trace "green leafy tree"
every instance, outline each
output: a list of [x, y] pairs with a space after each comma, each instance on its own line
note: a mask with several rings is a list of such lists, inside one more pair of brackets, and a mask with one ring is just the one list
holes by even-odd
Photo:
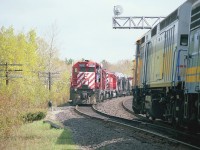
[[65, 63], [68, 65], [72, 65], [74, 61], [71, 57], [70, 59], [65, 58]]
[[[71, 68], [71, 65], [69, 65], [59, 59], [57, 54], [58, 50], [55, 45], [55, 37], [51, 38], [50, 43], [44, 39], [40, 37], [38, 37], [35, 31], [31, 30], [27, 33], [20, 32], [16, 34], [14, 31], [13, 27], [6, 28], [2, 27], [0, 30], [0, 64], [22, 64], [22, 66], [16, 66], [8, 65], [8, 70], [23, 70], [19, 72], [12, 71], [14, 72], [9, 71], [8, 78], [10, 84], [6, 85], [6, 70], [5, 65], [0, 65], [0, 130], [0, 134], [5, 137], [9, 135], [9, 132], [12, 126], [21, 124], [21, 116], [26, 112], [33, 110], [35, 111], [39, 108], [43, 109], [47, 107], [47, 102], [50, 96], [52, 97], [55, 103], [60, 104], [67, 101], [69, 96], [69, 80]], [[52, 88], [51, 92], [48, 91], [47, 84], [47, 75], [46, 73], [51, 71], [60, 73], [56, 77], [52, 79]], [[22, 78], [15, 78], [20, 77]]]

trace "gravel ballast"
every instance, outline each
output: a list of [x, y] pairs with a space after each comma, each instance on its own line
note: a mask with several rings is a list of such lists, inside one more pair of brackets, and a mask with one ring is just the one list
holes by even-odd
[[178, 149], [183, 149], [185, 148], [179, 145], [170, 143], [170, 144], [164, 141], [156, 139], [154, 140], [153, 138], [143, 134], [118, 127], [109, 124], [109, 123], [91, 119], [90, 118], [86, 118], [77, 114], [74, 110], [74, 107], [70, 106], [66, 106], [68, 107], [57, 108], [59, 109], [56, 111], [50, 112], [52, 116], [56, 116], [55, 117], [51, 117], [63, 123], [65, 127], [69, 128], [72, 131], [73, 139], [76, 145], [80, 146], [79, 147], [78, 149], [87, 150], [97, 149], [102, 150], [100, 149], [107, 150], [131, 150], [135, 149], [140, 150], [144, 150], [149, 149], [147, 150], [162, 149], [166, 150], [171, 149], [169, 150]]
[[131, 96], [127, 97], [116, 98], [111, 100], [109, 100], [105, 101], [101, 103], [99, 103], [96, 105], [96, 109], [102, 112], [110, 115], [119, 117], [132, 120], [132, 119], [136, 119], [137, 117], [130, 113], [125, 110], [122, 106], [122, 102], [126, 100], [130, 100], [131, 98]]

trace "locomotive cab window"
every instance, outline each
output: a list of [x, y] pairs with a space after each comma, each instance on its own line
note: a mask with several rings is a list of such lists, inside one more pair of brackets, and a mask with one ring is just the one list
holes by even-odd
[[86, 68], [84, 67], [80, 67], [80, 72], [86, 72]]
[[180, 45], [183, 46], [188, 46], [188, 35], [186, 34], [182, 34], [180, 38]]
[[95, 70], [95, 68], [93, 67], [89, 67], [88, 70], [88, 72], [94, 72]]

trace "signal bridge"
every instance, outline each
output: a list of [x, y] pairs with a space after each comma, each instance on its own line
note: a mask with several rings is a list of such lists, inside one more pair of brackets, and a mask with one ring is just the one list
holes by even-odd
[[114, 17], [113, 18], [113, 29], [151, 29], [164, 18], [166, 17], [147, 17], [143, 16], [127, 17], [120, 17], [116, 16]]
[[123, 8], [119, 5], [116, 6], [115, 5], [113, 11], [115, 16], [113, 18], [113, 29], [151, 29], [158, 23], [163, 19], [166, 17], [157, 16], [159, 17], [156, 16], [152, 17], [140, 16], [124, 17], [118, 16], [122, 14], [123, 10]]

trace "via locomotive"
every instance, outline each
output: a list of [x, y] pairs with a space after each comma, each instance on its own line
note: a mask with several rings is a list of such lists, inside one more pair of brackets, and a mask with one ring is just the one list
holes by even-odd
[[72, 74], [71, 81], [70, 94], [70, 98], [72, 101], [73, 105], [80, 104], [95, 104], [104, 100], [105, 99], [109, 99], [120, 96], [130, 95], [131, 89], [132, 87], [131, 82], [132, 78], [131, 78], [119, 73], [111, 72], [105, 69], [103, 69], [101, 65], [95, 62], [87, 60], [83, 61], [80, 61], [76, 63], [72, 66]]
[[146, 114], [147, 118], [151, 117], [153, 119], [158, 118], [169, 122], [175, 125], [185, 124], [189, 127], [199, 127], [200, 123], [200, 0], [196, 1], [188, 0], [163, 20], [136, 42], [137, 47], [136, 48], [135, 71], [134, 77], [135, 79], [133, 87], [133, 100], [132, 107], [136, 114], [137, 113]]

